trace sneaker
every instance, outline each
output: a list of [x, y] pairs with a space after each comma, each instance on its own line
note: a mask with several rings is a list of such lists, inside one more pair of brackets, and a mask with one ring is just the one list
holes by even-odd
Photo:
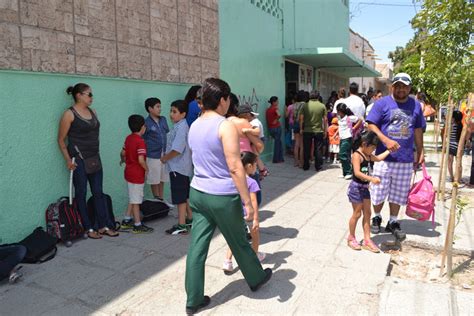
[[122, 230], [129, 230], [134, 228], [134, 224], [132, 220], [132, 219], [128, 220], [122, 220], [121, 225], [122, 226], [120, 226]]
[[338, 163], [338, 161], [337, 160], [333, 160], [332, 164], [334, 164], [334, 165]]
[[233, 264], [232, 260], [224, 260], [222, 270], [223, 268], [224, 273], [227, 274], [231, 273], [234, 270], [233, 265]]
[[343, 179], [347, 180], [351, 180], [352, 179], [352, 175], [347, 175], [343, 177], [345, 178]]
[[186, 224], [184, 225], [188, 226], [188, 230], [190, 230], [192, 227], [192, 219], [190, 219], [186, 218], [186, 222], [185, 222]]
[[367, 240], [364, 240], [362, 243], [362, 249], [368, 250], [375, 253], [379, 253], [380, 251], [380, 250], [371, 239]]
[[372, 218], [371, 231], [373, 234], [377, 234], [381, 232], [381, 228], [382, 218], [380, 216], [376, 216]]
[[406, 239], [406, 234], [401, 230], [400, 225], [398, 221], [392, 221], [388, 223], [385, 229], [386, 232], [391, 232], [395, 237], [398, 241], [402, 241]]
[[262, 252], [257, 252], [257, 256], [260, 262], [264, 262], [262, 261], [266, 258], [266, 254]]
[[199, 310], [209, 305], [211, 300], [209, 296], [204, 296], [203, 302], [200, 304], [199, 305], [190, 307], [191, 306], [186, 306], [186, 313], [187, 315], [191, 315], [195, 314]]
[[263, 285], [269, 281], [272, 275], [272, 270], [270, 268], [266, 268], [265, 270], [264, 268], [265, 275], [264, 279], [259, 283], [257, 285], [253, 286], [250, 287], [251, 291], [255, 292], [256, 291]]
[[188, 234], [188, 227], [189, 226], [185, 225], [177, 224], [179, 225], [175, 225], [171, 228], [167, 230], [166, 231], [167, 234], [174, 235], [184, 234]]
[[154, 231], [154, 229], [143, 224], [142, 224], [138, 226], [136, 226], [134, 225], [132, 232], [132, 233], [137, 234], [146, 233], [150, 233]]
[[340, 175], [336, 178], [342, 179], [346, 176], [343, 175]]
[[19, 273], [18, 270], [15, 270], [11, 272], [9, 278], [9, 284], [13, 284], [19, 281], [20, 279], [23, 275], [20, 271]]
[[361, 250], [361, 247], [359, 243], [354, 236], [349, 236], [347, 242], [348, 246], [354, 250]]

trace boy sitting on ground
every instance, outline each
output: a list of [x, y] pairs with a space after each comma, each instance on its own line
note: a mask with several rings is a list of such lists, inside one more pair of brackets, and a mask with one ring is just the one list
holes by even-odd
[[[126, 165], [124, 174], [128, 187], [129, 202], [126, 213], [121, 225], [122, 229], [133, 229], [132, 233], [149, 233], [153, 231], [153, 228], [148, 227], [141, 223], [140, 212], [140, 204], [143, 202], [145, 175], [148, 170], [146, 162], [146, 146], [142, 136], [146, 130], [144, 117], [135, 114], [128, 117], [128, 124], [132, 133], [126, 137], [125, 143], [120, 155], [121, 157], [120, 166], [124, 161]], [[134, 223], [131, 221], [133, 216]]]

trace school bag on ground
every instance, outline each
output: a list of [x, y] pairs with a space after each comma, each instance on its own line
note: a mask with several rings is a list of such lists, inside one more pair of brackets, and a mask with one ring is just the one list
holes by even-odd
[[69, 190], [69, 197], [62, 197], [54, 203], [50, 204], [46, 210], [46, 226], [48, 234], [66, 243], [72, 240], [83, 236], [84, 230], [79, 212], [78, 213], [76, 201], [72, 197], [72, 179], [73, 173], [72, 169], [70, 173]]
[[[103, 196], [106, 202], [107, 226], [112, 229], [117, 230], [121, 229], [120, 228], [120, 222], [116, 221], [115, 216], [113, 210], [113, 206], [111, 197], [107, 194], [103, 194]], [[87, 207], [88, 211], [89, 219], [92, 225], [94, 225], [97, 219], [96, 214], [97, 214], [97, 210], [95, 204], [95, 202], [93, 196], [92, 196], [88, 199], [87, 203]]]
[[140, 210], [142, 214], [143, 218], [142, 219], [144, 222], [159, 218], [166, 217], [168, 214], [170, 210], [169, 206], [165, 203], [157, 199], [146, 199], [148, 200], [144, 200], [140, 206]]
[[24, 246], [27, 250], [26, 254], [22, 261], [24, 263], [42, 263], [50, 260], [54, 258], [56, 254], [57, 250], [56, 246], [58, 239], [50, 235], [44, 231], [42, 227], [37, 227], [33, 232], [24, 239], [18, 243]]
[[407, 216], [422, 221], [428, 220], [431, 216], [433, 226], [434, 228], [435, 204], [435, 191], [432, 183], [431, 178], [428, 174], [424, 162], [422, 165], [423, 177], [420, 181], [416, 182], [412, 187], [409, 193], [406, 211]]

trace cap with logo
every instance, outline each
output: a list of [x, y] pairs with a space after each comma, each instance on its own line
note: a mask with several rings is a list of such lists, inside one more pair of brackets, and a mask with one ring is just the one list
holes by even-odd
[[411, 85], [411, 79], [410, 75], [409, 75], [405, 73], [399, 73], [395, 75], [392, 80], [392, 84], [394, 84], [398, 82], [400, 82], [408, 86], [409, 85]]

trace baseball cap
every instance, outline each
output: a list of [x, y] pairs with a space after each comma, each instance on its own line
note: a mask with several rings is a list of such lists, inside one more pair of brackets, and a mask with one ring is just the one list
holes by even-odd
[[237, 110], [237, 115], [248, 113], [253, 114], [251, 115], [258, 116], [259, 114], [260, 113], [253, 112], [253, 110], [251, 106], [247, 104], [246, 104], [239, 106]]
[[406, 73], [399, 73], [395, 75], [392, 80], [392, 84], [394, 84], [397, 82], [401, 82], [406, 85], [411, 85], [411, 76]]

